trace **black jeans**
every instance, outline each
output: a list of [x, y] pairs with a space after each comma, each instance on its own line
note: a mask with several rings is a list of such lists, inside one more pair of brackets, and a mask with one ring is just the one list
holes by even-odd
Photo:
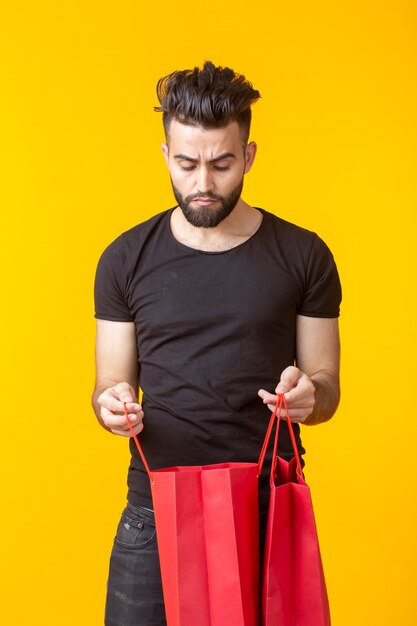
[[111, 555], [107, 592], [105, 616], [105, 626], [166, 626], [165, 614], [154, 518], [153, 513], [145, 509], [128, 504], [122, 514], [117, 530]]
[[[128, 503], [122, 514], [118, 527], [111, 555], [107, 594], [105, 618], [105, 626], [166, 626], [165, 614], [154, 518], [153, 513], [141, 507], [135, 507]], [[262, 558], [266, 521], [266, 513], [260, 515], [260, 540], [261, 562]]]

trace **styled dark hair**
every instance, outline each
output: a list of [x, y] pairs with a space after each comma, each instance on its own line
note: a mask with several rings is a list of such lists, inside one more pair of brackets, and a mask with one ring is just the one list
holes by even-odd
[[242, 132], [243, 143], [246, 144], [248, 140], [251, 120], [251, 105], [261, 97], [259, 91], [253, 89], [252, 84], [242, 75], [237, 74], [230, 68], [216, 67], [211, 61], [206, 61], [202, 69], [196, 67], [192, 70], [176, 71], [160, 79], [157, 84], [157, 95], [161, 106], [153, 107], [155, 111], [163, 113], [163, 123], [166, 135], [168, 138], [170, 122], [175, 119], [184, 124], [213, 128], [225, 127], [232, 121], [237, 121]]

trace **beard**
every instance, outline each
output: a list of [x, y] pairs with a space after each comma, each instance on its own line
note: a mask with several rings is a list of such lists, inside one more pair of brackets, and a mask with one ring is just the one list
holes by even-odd
[[[214, 228], [230, 215], [238, 202], [243, 188], [243, 176], [242, 179], [229, 195], [225, 197], [208, 192], [203, 194], [201, 193], [192, 194], [184, 198], [180, 192], [174, 185], [171, 180], [174, 196], [185, 217], [190, 224], [196, 227], [203, 228]], [[195, 209], [190, 206], [192, 201], [197, 198], [201, 198], [217, 200], [221, 205], [218, 207], [199, 207]]]

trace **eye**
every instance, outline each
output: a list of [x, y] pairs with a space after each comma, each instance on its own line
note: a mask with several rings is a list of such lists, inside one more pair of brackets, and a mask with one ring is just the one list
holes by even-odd
[[181, 166], [183, 165], [180, 166], [182, 170], [186, 171], [190, 171], [194, 170], [196, 166], [195, 165], [187, 166]]
[[230, 169], [230, 166], [220, 166], [214, 165], [213, 168], [217, 171], [225, 171]]

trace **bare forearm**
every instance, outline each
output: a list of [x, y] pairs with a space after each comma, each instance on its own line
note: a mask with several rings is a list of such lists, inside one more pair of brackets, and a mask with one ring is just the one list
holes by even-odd
[[340, 387], [339, 376], [325, 372], [317, 372], [310, 377], [315, 389], [315, 401], [313, 411], [303, 423], [306, 425], [315, 425], [329, 420], [335, 413], [340, 401]]
[[[96, 378], [95, 387], [92, 397], [92, 405], [98, 421], [103, 428], [114, 434], [131, 437], [131, 426], [137, 435], [143, 428], [143, 413], [142, 408], [138, 402], [139, 365], [138, 360], [135, 323], [131, 322], [116, 322], [98, 319], [97, 324], [96, 349]], [[126, 420], [126, 409], [129, 414]]]

